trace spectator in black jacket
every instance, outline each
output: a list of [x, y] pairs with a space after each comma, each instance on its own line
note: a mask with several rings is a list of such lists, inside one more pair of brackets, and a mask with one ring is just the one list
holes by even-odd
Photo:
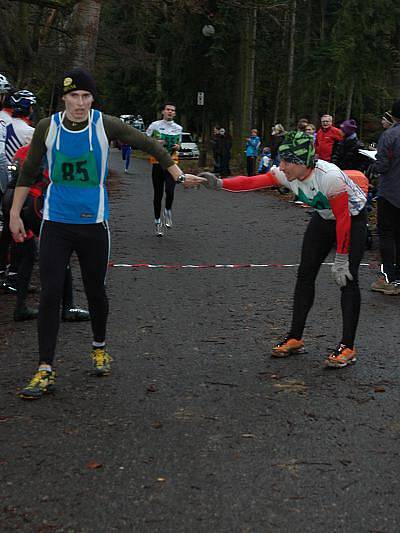
[[343, 170], [363, 170], [363, 158], [359, 153], [359, 149], [364, 147], [363, 143], [358, 139], [356, 131], [358, 127], [356, 122], [353, 118], [344, 122], [339, 126], [344, 135], [343, 140], [335, 144], [331, 161], [333, 163]]
[[393, 105], [390, 115], [395, 123], [386, 129], [379, 138], [377, 150], [376, 162], [373, 169], [379, 176], [378, 190], [377, 213], [379, 244], [382, 263], [381, 268], [382, 277], [376, 280], [371, 286], [372, 290], [391, 295], [400, 295], [400, 175], [400, 100], [397, 100]]
[[286, 133], [284, 128], [282, 124], [277, 123], [273, 126], [271, 136], [270, 146], [271, 150], [271, 157], [274, 165], [278, 166], [280, 161], [279, 152], [279, 147], [282, 143], [284, 139]]

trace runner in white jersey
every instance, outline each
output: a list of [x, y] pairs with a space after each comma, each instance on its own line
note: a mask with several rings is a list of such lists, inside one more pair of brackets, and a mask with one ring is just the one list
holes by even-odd
[[[172, 207], [174, 198], [175, 182], [171, 177], [169, 173], [163, 169], [156, 159], [152, 157], [149, 161], [153, 164], [152, 173], [152, 177], [154, 193], [153, 201], [155, 222], [155, 234], [161, 237], [164, 233], [164, 226], [168, 228], [172, 228]], [[147, 135], [158, 140], [171, 156], [174, 161], [178, 162], [178, 152], [181, 141], [181, 136], [183, 128], [173, 120], [176, 114], [176, 108], [174, 104], [170, 103], [166, 103], [162, 111], [163, 119], [151, 123], [146, 131]], [[163, 219], [161, 219], [161, 205], [164, 192], [165, 187], [166, 199]]]
[[29, 117], [33, 111], [33, 107], [36, 103], [36, 96], [31, 92], [26, 90], [22, 90], [14, 93], [10, 98], [10, 104], [13, 111], [11, 120], [6, 128], [6, 155], [8, 163], [11, 164], [14, 156], [16, 152], [20, 147], [30, 143], [33, 135], [34, 129], [29, 122]]
[[7, 95], [11, 89], [11, 85], [6, 77], [2, 74], [0, 74], [0, 200], [2, 195], [5, 191], [7, 187], [8, 181], [8, 176], [7, 161], [5, 153], [6, 129], [7, 124], [11, 121], [11, 117], [7, 112], [2, 109], [5, 99]]
[[356, 352], [354, 342], [359, 317], [361, 297], [358, 282], [358, 271], [366, 242], [366, 196], [363, 191], [353, 180], [368, 184], [367, 178], [360, 172], [344, 172], [334, 165], [324, 161], [314, 161], [315, 150], [312, 136], [299, 132], [289, 132], [279, 149], [281, 160], [279, 167], [273, 167], [267, 174], [250, 177], [242, 176], [222, 180], [209, 173], [200, 174], [208, 179], [208, 187], [216, 189], [222, 189], [233, 192], [241, 192], [279, 185], [283, 185], [293, 191], [301, 201], [316, 209], [304, 235], [300, 265], [298, 271], [293, 306], [292, 324], [286, 337], [273, 348], [272, 357], [285, 357], [301, 351], [304, 347], [303, 334], [307, 316], [313, 304], [315, 289], [315, 279], [321, 266], [336, 240], [336, 254], [332, 272], [334, 280], [341, 288], [341, 304], [343, 323], [342, 337], [337, 347], [326, 359], [326, 366], [337, 368], [343, 367], [356, 362]]

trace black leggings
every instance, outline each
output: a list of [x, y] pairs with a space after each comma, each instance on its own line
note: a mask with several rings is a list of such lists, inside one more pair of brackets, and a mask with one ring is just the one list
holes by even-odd
[[377, 204], [377, 216], [379, 239], [379, 245], [382, 263], [382, 270], [385, 275], [388, 282], [392, 282], [400, 279], [400, 208], [398, 208], [384, 198], [379, 197]]
[[[315, 281], [321, 265], [329, 253], [336, 239], [336, 222], [332, 220], [325, 220], [315, 212], [306, 230], [303, 241], [300, 266], [298, 270], [294, 298], [292, 323], [289, 336], [298, 339], [302, 338], [307, 316], [314, 302], [315, 290]], [[349, 263], [349, 268], [353, 277], [352, 281], [347, 280], [346, 286], [341, 288], [341, 303], [343, 331], [341, 342], [352, 349], [359, 318], [361, 298], [358, 282], [358, 271], [365, 247], [366, 239], [366, 213], [365, 208], [359, 215], [351, 217], [351, 229]]]
[[51, 365], [54, 359], [60, 316], [60, 306], [67, 266], [72, 252], [75, 251], [78, 257], [85, 291], [88, 301], [90, 315], [94, 341], [99, 342], [105, 342], [106, 328], [108, 312], [108, 301], [105, 289], [105, 281], [109, 256], [109, 233], [107, 223], [89, 224], [69, 224], [45, 221], [42, 227], [40, 238], [39, 261], [41, 286], [38, 326], [39, 348], [39, 361], [44, 362]]
[[247, 169], [247, 176], [251, 176], [255, 175], [256, 171], [255, 173], [256, 162], [257, 160], [256, 156], [248, 156], [246, 157]]
[[164, 169], [158, 164], [154, 164], [152, 170], [152, 177], [154, 193], [153, 203], [154, 207], [154, 213], [155, 219], [159, 219], [161, 214], [161, 205], [165, 186], [166, 199], [165, 208], [171, 210], [174, 198], [174, 192], [176, 183], [168, 171]]

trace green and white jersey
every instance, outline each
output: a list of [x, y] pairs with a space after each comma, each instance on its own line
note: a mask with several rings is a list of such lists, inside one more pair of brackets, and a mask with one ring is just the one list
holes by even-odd
[[329, 220], [336, 220], [333, 213], [328, 199], [337, 196], [342, 193], [347, 192], [349, 200], [349, 210], [352, 216], [359, 214], [366, 204], [366, 196], [359, 186], [334, 164], [322, 160], [318, 160], [315, 167], [308, 178], [302, 181], [296, 180], [292, 181], [288, 181], [283, 171], [276, 167], [272, 167], [270, 171], [278, 182], [292, 191], [298, 196], [299, 200], [316, 209], [319, 215], [323, 218]]
[[155, 121], [150, 124], [146, 131], [147, 135], [154, 138], [158, 140], [165, 140], [164, 147], [171, 155], [173, 152], [173, 146], [181, 143], [181, 135], [183, 130], [182, 126], [181, 126], [173, 121], [167, 121], [163, 119], [161, 120]]

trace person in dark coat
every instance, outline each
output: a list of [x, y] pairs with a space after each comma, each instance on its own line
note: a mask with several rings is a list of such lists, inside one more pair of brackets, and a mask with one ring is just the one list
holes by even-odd
[[271, 156], [273, 163], [273, 165], [278, 166], [280, 161], [279, 152], [279, 147], [282, 143], [284, 139], [286, 133], [284, 128], [282, 124], [277, 123], [272, 129], [270, 145], [271, 151]]
[[364, 144], [358, 139], [356, 131], [358, 127], [356, 122], [353, 118], [344, 122], [339, 126], [344, 136], [342, 141], [335, 144], [332, 157], [331, 162], [343, 170], [365, 170], [364, 158], [359, 153], [359, 149], [364, 148]]
[[232, 143], [232, 139], [228, 132], [224, 128], [220, 128], [219, 135], [219, 140], [218, 147], [220, 156], [220, 160], [221, 164], [220, 173], [222, 177], [226, 177], [231, 174], [230, 167], [230, 163]]

